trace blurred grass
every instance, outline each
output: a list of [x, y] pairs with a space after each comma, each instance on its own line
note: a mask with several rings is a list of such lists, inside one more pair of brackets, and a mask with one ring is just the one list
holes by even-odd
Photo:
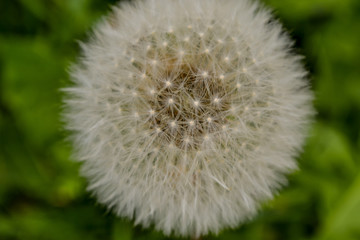
[[[162, 234], [150, 229], [144, 230], [125, 220], [116, 218], [86, 193], [84, 180], [78, 176], [78, 164], [70, 160], [70, 146], [63, 140], [66, 136], [61, 130], [59, 115], [61, 108], [61, 95], [58, 89], [68, 83], [67, 69], [80, 52], [76, 40], [85, 40], [90, 27], [106, 12], [115, 1], [93, 0], [1, 0], [0, 5], [0, 240], [53, 240], [102, 239], [106, 240], [149, 239], [166, 239]], [[296, 41], [297, 51], [305, 56], [307, 67], [311, 73], [311, 83], [316, 95], [315, 105], [318, 114], [305, 150], [299, 160], [301, 170], [290, 176], [290, 183], [275, 200], [268, 204], [252, 222], [233, 230], [225, 230], [218, 237], [210, 236], [205, 239], [262, 239], [269, 240], [282, 239], [345, 240], [360, 239], [360, 4], [360, 0], [264, 0], [265, 4], [273, 7], [275, 15], [282, 21]]]

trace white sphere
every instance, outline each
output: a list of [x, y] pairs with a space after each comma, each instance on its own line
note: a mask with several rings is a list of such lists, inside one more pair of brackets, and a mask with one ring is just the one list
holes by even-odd
[[76, 152], [76, 158], [83, 162], [82, 173], [89, 181], [88, 189], [94, 193], [99, 201], [115, 211], [117, 215], [131, 218], [146, 227], [152, 224], [166, 234], [197, 237], [212, 232], [217, 233], [225, 227], [234, 227], [254, 216], [260, 204], [264, 201], [270, 199], [286, 180], [284, 176], [296, 168], [295, 157], [301, 149], [312, 113], [311, 101], [312, 95], [306, 80], [306, 72], [300, 62], [301, 58], [291, 52], [291, 42], [277, 21], [272, 18], [271, 14], [256, 2], [232, 0], [146, 0], [133, 3], [123, 3], [113, 9], [112, 14], [96, 26], [91, 41], [82, 45], [83, 55], [72, 69], [73, 85], [65, 90], [65, 115], [67, 129], [71, 130]]

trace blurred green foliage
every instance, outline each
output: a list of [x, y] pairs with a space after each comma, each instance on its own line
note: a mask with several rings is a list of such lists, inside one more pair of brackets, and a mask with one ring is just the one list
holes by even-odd
[[[67, 70], [79, 53], [78, 40], [85, 40], [90, 28], [102, 15], [107, 13], [115, 0], [0, 0], [0, 240], [56, 240], [99, 239], [108, 240], [147, 239], [170, 239], [151, 229], [133, 228], [133, 223], [117, 218], [100, 205], [87, 193], [85, 180], [78, 176], [78, 164], [70, 160], [71, 147], [64, 140], [66, 134], [62, 131], [59, 114], [61, 110], [61, 94], [59, 89], [69, 83]], [[296, 51], [305, 56], [307, 67], [310, 72], [311, 83], [316, 95], [315, 106], [318, 112], [305, 150], [299, 159], [300, 170], [290, 176], [290, 183], [275, 200], [267, 204], [253, 221], [233, 230], [225, 230], [218, 236], [209, 236], [204, 239], [228, 239], [273, 240], [277, 239], [350, 240], [360, 239], [360, 4], [360, 0], [264, 0], [265, 4], [273, 7], [274, 13], [284, 24], [296, 41]]]

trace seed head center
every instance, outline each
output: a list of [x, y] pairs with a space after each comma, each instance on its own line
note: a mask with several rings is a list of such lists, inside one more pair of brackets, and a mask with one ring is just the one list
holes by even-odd
[[148, 76], [147, 83], [151, 88], [151, 95], [148, 90], [144, 90], [144, 94], [147, 105], [151, 107], [150, 116], [146, 122], [147, 127], [154, 131], [157, 140], [161, 144], [171, 144], [181, 149], [192, 150], [197, 150], [204, 140], [208, 136], [223, 129], [222, 126], [226, 125], [226, 112], [230, 107], [229, 101], [226, 96], [228, 89], [224, 86], [222, 75], [215, 72], [207, 71], [200, 71], [196, 65], [181, 64], [163, 60], [158, 69], [148, 68], [146, 75]]

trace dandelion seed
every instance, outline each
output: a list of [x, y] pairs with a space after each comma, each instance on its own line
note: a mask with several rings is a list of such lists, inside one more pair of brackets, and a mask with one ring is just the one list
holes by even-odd
[[172, 99], [171, 97], [168, 101], [169, 106], [170, 105], [174, 103], [173, 97]]
[[200, 104], [201, 103], [197, 100], [196, 99], [193, 103], [195, 107], [198, 107]]
[[175, 128], [177, 126], [176, 121], [171, 121], [169, 125], [173, 128]]
[[151, 116], [155, 114], [155, 110], [151, 109], [150, 108], [149, 113]]
[[220, 99], [216, 97], [215, 97], [213, 101], [216, 105], [217, 104], [220, 102]]
[[210, 137], [207, 133], [204, 137], [204, 140], [207, 141], [211, 138]]
[[153, 95], [157, 92], [153, 89], [150, 89], [149, 91], [150, 95]]
[[165, 85], [166, 87], [170, 87], [172, 84], [168, 79], [166, 82], [165, 80]]
[[204, 71], [201, 75], [203, 75], [201, 76], [205, 78], [208, 77], [208, 72]]

